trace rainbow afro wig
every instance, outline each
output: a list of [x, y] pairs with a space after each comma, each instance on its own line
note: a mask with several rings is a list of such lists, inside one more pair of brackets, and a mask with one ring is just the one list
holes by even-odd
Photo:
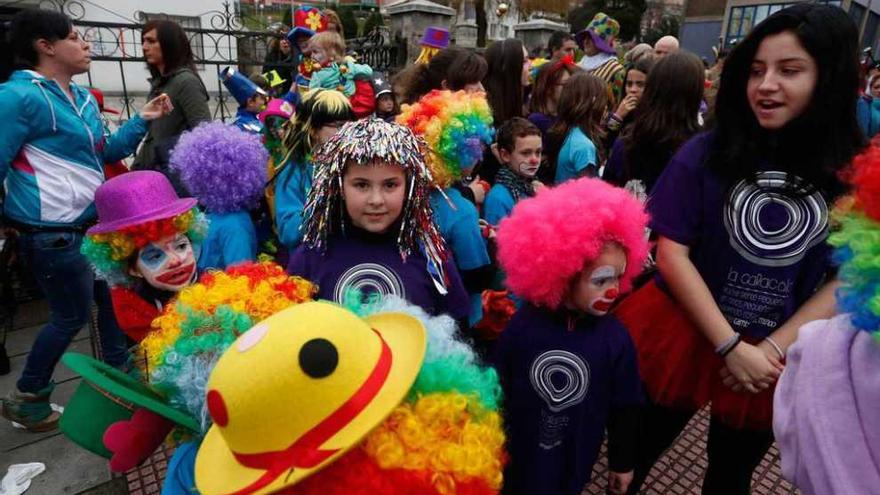
[[181, 135], [171, 154], [169, 167], [179, 174], [182, 182], [191, 195], [210, 213], [229, 213], [253, 209], [259, 204], [267, 181], [267, 166], [269, 155], [259, 136], [248, 133], [233, 126], [217, 122], [208, 122], [200, 125], [194, 129]]
[[463, 175], [463, 171], [472, 168], [483, 156], [484, 147], [491, 144], [494, 134], [492, 113], [484, 93], [453, 92], [444, 90], [434, 90], [424, 96], [415, 104], [402, 106], [402, 112], [397, 118], [397, 122], [410, 128], [414, 133], [423, 137], [431, 151], [426, 158], [436, 184], [442, 188], [448, 187]]
[[[472, 349], [458, 338], [454, 320], [447, 316], [432, 317], [401, 299], [393, 296], [358, 307], [348, 306], [361, 316], [386, 312], [404, 312], [420, 320], [427, 330], [427, 349], [422, 367], [406, 399], [356, 447], [325, 468], [282, 492], [289, 495], [486, 495], [499, 493], [506, 456], [504, 449], [505, 438], [499, 408], [501, 393], [497, 375], [493, 369], [481, 365]], [[358, 302], [361, 297], [349, 297]]]
[[506, 284], [515, 294], [536, 305], [555, 309], [560, 305], [572, 278], [583, 270], [584, 266], [600, 256], [606, 243], [616, 242], [624, 249], [627, 259], [626, 270], [621, 280], [621, 291], [629, 290], [633, 278], [641, 272], [648, 253], [646, 230], [648, 217], [639, 201], [623, 189], [612, 186], [599, 179], [583, 178], [540, 191], [535, 197], [519, 201], [510, 216], [501, 222], [497, 233], [498, 259], [507, 276]]
[[205, 388], [211, 371], [219, 358], [238, 336], [263, 319], [292, 305], [311, 300], [317, 288], [305, 279], [289, 276], [279, 265], [269, 262], [240, 264], [223, 272], [214, 271], [204, 274], [198, 283], [181, 291], [174, 304], [167, 305], [162, 314], [153, 321], [154, 330], [140, 343], [140, 349], [146, 356], [146, 369], [151, 385], [168, 397], [171, 405], [197, 418], [206, 432], [211, 423], [205, 404]]
[[830, 236], [829, 243], [836, 247], [835, 259], [840, 265], [838, 277], [842, 284], [837, 294], [837, 303], [841, 312], [850, 313], [853, 326], [870, 333], [880, 343], [880, 148], [871, 146], [853, 161], [851, 180], [854, 190], [853, 195], [840, 201], [835, 212], [835, 217], [841, 229]]
[[114, 232], [86, 235], [80, 250], [91, 263], [98, 278], [107, 281], [110, 286], [132, 286], [137, 280], [129, 274], [130, 262], [140, 249], [151, 243], [179, 233], [185, 234], [195, 246], [199, 244], [206, 235], [208, 223], [204, 215], [196, 208], [169, 218], [160, 219], [122, 228]]

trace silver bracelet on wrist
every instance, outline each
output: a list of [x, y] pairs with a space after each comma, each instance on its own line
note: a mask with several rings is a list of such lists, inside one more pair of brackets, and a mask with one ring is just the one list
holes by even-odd
[[780, 346], [769, 336], [768, 336], [763, 340], [766, 340], [775, 350], [778, 354], [781, 360], [785, 360], [785, 354], [782, 350]]

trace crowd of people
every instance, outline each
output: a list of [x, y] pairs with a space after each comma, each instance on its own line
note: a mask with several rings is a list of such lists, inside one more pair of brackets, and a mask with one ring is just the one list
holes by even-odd
[[[880, 151], [868, 142], [880, 127], [880, 77], [861, 64], [855, 23], [838, 7], [804, 2], [772, 14], [709, 67], [670, 36], [623, 50], [617, 21], [601, 12], [580, 33], [554, 33], [543, 57], [532, 57], [519, 39], [495, 40], [482, 53], [449, 45], [449, 32], [429, 27], [419, 59], [395, 74], [379, 74], [347, 52], [339, 18], [331, 11], [299, 6], [292, 26], [274, 41], [262, 72], [248, 75], [230, 66], [217, 75], [240, 107], [233, 123], [211, 122], [208, 91], [197, 73], [185, 32], [172, 21], [153, 20], [142, 27], [143, 52], [152, 77], [148, 103], [112, 135], [103, 124], [98, 100], [72, 79], [89, 69], [89, 47], [64, 14], [26, 9], [12, 20], [11, 33], [18, 69], [0, 88], [0, 174], [5, 186], [2, 223], [49, 302], [49, 321], [37, 337], [14, 389], [3, 400], [2, 415], [35, 433], [60, 427], [74, 442], [110, 459], [113, 470], [135, 468], [170, 434], [178, 445], [162, 493], [479, 493], [579, 495], [607, 437], [610, 494], [638, 494], [651, 469], [697, 411], [710, 407], [705, 494], [749, 494], [753, 472], [775, 439], [780, 444], [784, 475], [806, 494], [872, 494], [880, 484], [876, 370], [880, 363], [877, 257]], [[73, 338], [88, 320], [95, 302], [104, 365], [64, 356], [95, 390], [129, 404], [130, 423], [97, 426], [97, 439], [86, 436], [88, 415], [52, 409], [53, 372]], [[134, 155], [130, 170], [107, 165]]]

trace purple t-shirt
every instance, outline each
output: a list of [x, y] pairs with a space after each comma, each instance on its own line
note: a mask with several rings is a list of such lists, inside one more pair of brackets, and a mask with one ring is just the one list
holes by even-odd
[[[809, 193], [802, 180], [768, 164], [761, 166], [755, 181], [741, 181], [730, 188], [707, 168], [706, 161], [712, 140], [712, 133], [704, 133], [689, 140], [671, 160], [653, 190], [648, 205], [652, 218], [651, 227], [658, 234], [690, 248], [690, 257], [712, 294], [720, 309], [735, 330], [745, 335], [762, 338], [777, 329], [816, 291], [831, 268], [831, 248], [827, 245], [829, 207], [820, 192]], [[661, 287], [666, 286], [658, 274]]]
[[607, 421], [614, 409], [638, 405], [642, 402], [642, 391], [634, 345], [625, 327], [613, 316], [580, 318], [570, 330], [565, 314], [525, 304], [513, 317], [501, 335], [495, 350], [494, 363], [502, 384], [505, 400], [504, 409], [510, 459], [505, 471], [503, 494], [508, 495], [579, 495], [589, 480], [603, 440]]
[[396, 235], [374, 235], [350, 227], [347, 236], [336, 235], [330, 238], [324, 254], [303, 244], [292, 253], [287, 269], [287, 273], [304, 277], [318, 285], [318, 298], [342, 303], [346, 289], [355, 288], [366, 294], [396, 295], [434, 315], [447, 314], [457, 320], [466, 320], [469, 310], [469, 300], [459, 274], [454, 264], [448, 261], [444, 263], [447, 295], [441, 294], [428, 272], [426, 257], [420, 252], [413, 253], [403, 262], [395, 240]]

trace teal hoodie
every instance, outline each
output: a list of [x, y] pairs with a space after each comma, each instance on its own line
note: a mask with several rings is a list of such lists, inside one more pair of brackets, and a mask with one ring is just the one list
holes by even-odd
[[6, 196], [3, 206], [4, 215], [13, 221], [34, 226], [81, 226], [93, 220], [96, 214], [93, 202], [95, 190], [105, 181], [103, 163], [117, 161], [133, 153], [146, 133], [146, 123], [139, 115], [132, 118], [112, 136], [105, 136], [97, 103], [87, 89], [71, 83], [72, 101], [56, 82], [30, 70], [18, 70], [13, 73], [10, 80], [0, 86], [0, 181], [5, 182]]

